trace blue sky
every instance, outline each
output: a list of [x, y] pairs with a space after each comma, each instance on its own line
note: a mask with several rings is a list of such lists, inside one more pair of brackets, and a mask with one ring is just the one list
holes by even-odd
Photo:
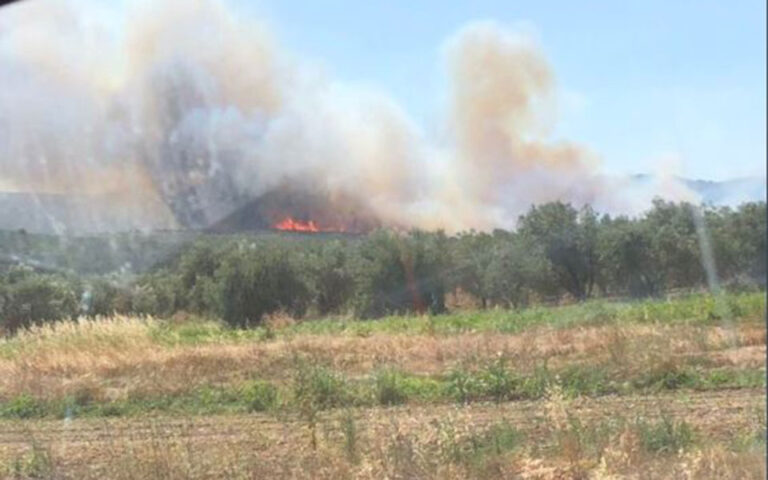
[[603, 171], [616, 174], [650, 172], [679, 155], [679, 173], [691, 177], [718, 180], [747, 175], [764, 176], [766, 152], [766, 2], [758, 0], [714, 1], [544, 1], [494, 0], [456, 1], [424, 0], [354, 1], [348, 0], [231, 0], [246, 13], [266, 19], [285, 48], [322, 66], [332, 78], [377, 89], [392, 95], [427, 132], [439, 125], [446, 80], [442, 71], [441, 47], [446, 38], [469, 21], [489, 19], [533, 32], [557, 76], [561, 112], [553, 136], [586, 144], [603, 157]]

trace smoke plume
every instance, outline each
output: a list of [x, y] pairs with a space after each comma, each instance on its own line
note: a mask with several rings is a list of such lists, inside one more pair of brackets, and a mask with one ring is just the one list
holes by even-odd
[[[444, 120], [450, 140], [439, 142], [424, 135], [403, 110], [385, 95], [336, 83], [305, 65], [300, 59], [280, 48], [264, 23], [244, 18], [217, 0], [175, 0], [142, 4], [125, 13], [89, 3], [39, 0], [10, 7], [0, 12], [0, 192], [93, 199], [106, 214], [86, 216], [89, 230], [124, 228], [205, 228], [261, 202], [271, 206], [259, 210], [268, 224], [283, 215], [320, 215], [319, 222], [448, 229], [513, 227], [517, 217], [533, 203], [556, 200], [593, 204], [600, 209], [633, 213], [646, 206], [651, 194], [666, 193], [666, 187], [650, 187], [642, 202], [626, 196], [625, 185], [600, 176], [598, 156], [581, 145], [549, 140], [557, 86], [552, 69], [532, 39], [493, 23], [473, 23], [446, 40], [443, 53], [450, 85], [450, 116]], [[688, 197], [688, 191], [673, 191], [672, 196]]]

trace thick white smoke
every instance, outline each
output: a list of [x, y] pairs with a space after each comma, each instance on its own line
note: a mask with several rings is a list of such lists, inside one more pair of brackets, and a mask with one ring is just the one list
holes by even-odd
[[[125, 13], [85, 2], [37, 0], [0, 11], [0, 190], [99, 196], [143, 227], [209, 226], [249, 201], [268, 192], [287, 188], [317, 192], [329, 198], [328, 208], [348, 209], [350, 202], [385, 224], [449, 229], [512, 227], [518, 215], [534, 203], [558, 199], [594, 205], [601, 210], [634, 212], [647, 206], [648, 194], [638, 204], [622, 186], [599, 175], [597, 156], [580, 145], [550, 142], [547, 134], [556, 88], [553, 71], [532, 40], [492, 23], [472, 23], [446, 41], [444, 52], [451, 88], [451, 117], [445, 120], [452, 139], [447, 145], [426, 138], [403, 110], [384, 95], [334, 83], [303, 65], [301, 61], [281, 50], [262, 22], [240, 18], [224, 4], [214, 0], [148, 2]], [[650, 188], [648, 192], [684, 197], [690, 193]]]

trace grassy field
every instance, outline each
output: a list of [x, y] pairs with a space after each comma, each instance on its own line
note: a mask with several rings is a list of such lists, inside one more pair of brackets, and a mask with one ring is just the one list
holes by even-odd
[[394, 317], [365, 322], [342, 318], [295, 322], [286, 316], [274, 315], [263, 328], [233, 331], [214, 321], [194, 318], [144, 319], [119, 317], [40, 326], [0, 342], [0, 472], [11, 478], [761, 478], [765, 477], [765, 294], [751, 293], [715, 297], [698, 295], [671, 300], [624, 303], [599, 301], [571, 306], [465, 312], [435, 317]]

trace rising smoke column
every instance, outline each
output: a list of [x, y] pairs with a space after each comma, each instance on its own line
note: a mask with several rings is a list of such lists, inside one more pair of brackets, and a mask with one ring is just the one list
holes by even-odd
[[325, 209], [355, 211], [389, 225], [449, 229], [513, 227], [516, 217], [533, 203], [554, 200], [613, 205], [620, 196], [598, 175], [596, 156], [580, 145], [549, 140], [556, 88], [553, 71], [531, 39], [491, 22], [467, 25], [447, 41], [444, 50], [450, 89], [450, 116], [444, 120], [451, 137], [446, 143], [430, 140], [388, 96], [333, 82], [281, 49], [264, 24], [241, 16], [221, 2], [210, 0], [144, 2], [126, 12], [96, 8], [95, 3], [50, 0], [12, 6], [0, 16], [0, 189], [32, 192], [102, 195], [141, 225], [206, 228], [253, 199], [274, 191], [307, 191], [328, 198]]
[[419, 152], [422, 143], [404, 112], [384, 96], [334, 84], [291, 58], [277, 46], [263, 25], [240, 21], [220, 3], [201, 1], [193, 2], [171, 2], [137, 14], [137, 20], [130, 23], [127, 50], [135, 88], [128, 97], [142, 100], [139, 106], [140, 128], [150, 129], [136, 142], [142, 150], [142, 164], [147, 165], [164, 196], [185, 225], [207, 226], [247, 200], [278, 189], [308, 190], [326, 195], [331, 209], [346, 208], [349, 202], [361, 205], [358, 210], [372, 213], [386, 223], [401, 223], [399, 218], [418, 197], [425, 175], [421, 172], [422, 156]]

